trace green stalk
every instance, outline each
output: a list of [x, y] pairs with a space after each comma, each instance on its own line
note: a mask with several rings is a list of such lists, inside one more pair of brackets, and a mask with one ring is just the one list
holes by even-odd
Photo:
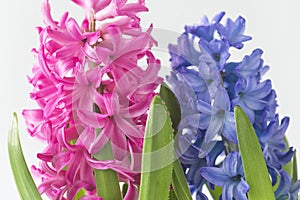
[[[118, 177], [116, 172], [110, 169], [106, 170], [102, 170], [94, 169], [95, 178], [96, 182], [97, 195], [103, 198], [103, 200], [122, 200], [122, 197], [120, 189]], [[109, 141], [98, 154], [93, 155], [94, 159], [99, 160], [112, 160], [113, 156], [111, 146]]]

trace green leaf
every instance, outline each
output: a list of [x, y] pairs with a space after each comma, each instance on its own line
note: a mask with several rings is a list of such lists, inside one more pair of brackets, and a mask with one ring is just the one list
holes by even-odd
[[[116, 172], [110, 169], [106, 170], [102, 170], [94, 169], [94, 171], [96, 183], [97, 194], [105, 200], [122, 200], [122, 197], [120, 189], [118, 177]], [[93, 157], [97, 160], [112, 160], [113, 156], [110, 142], [108, 142], [98, 154], [94, 154]]]
[[[172, 126], [175, 131], [174, 132], [175, 136], [177, 133], [177, 128], [179, 123], [181, 119], [181, 112], [179, 104], [177, 99], [173, 92], [171, 91], [165, 83], [164, 82], [161, 86], [160, 91], [160, 95], [162, 99], [165, 103], [170, 114], [170, 117], [172, 122]], [[175, 193], [179, 200], [190, 200], [192, 199], [190, 191], [181, 165], [178, 159], [176, 159], [173, 166], [172, 181], [172, 185]]]
[[167, 199], [172, 200], [178, 200], [178, 198], [177, 198], [174, 190], [170, 190], [169, 193], [169, 198]]
[[122, 191], [123, 199], [127, 193], [128, 188], [128, 184], [126, 183], [124, 183], [122, 187]]
[[292, 179], [292, 183], [295, 183], [298, 179], [298, 175], [297, 162], [296, 149], [293, 156], [293, 172]]
[[260, 144], [253, 127], [251, 123], [241, 107], [237, 106], [234, 109], [238, 142], [244, 168], [245, 178], [250, 187], [248, 194], [248, 200], [259, 200], [263, 199], [270, 200], [275, 200], [275, 199], [272, 187], [267, 168], [261, 148]]
[[35, 184], [29, 171], [25, 160], [23, 154], [22, 148], [20, 143], [18, 125], [18, 121], [16, 113], [14, 113], [14, 118], [11, 125], [8, 136], [8, 150], [11, 167], [18, 190], [22, 200], [42, 200], [41, 196]]
[[81, 197], [85, 196], [85, 189], [82, 189], [77, 192], [74, 200], [79, 200]]
[[[291, 159], [291, 161], [287, 163], [287, 164], [283, 166], [283, 170], [287, 172], [292, 178], [293, 174], [293, 159]], [[288, 141], [286, 137], [284, 137], [285, 145], [286, 143], [286, 149], [284, 150], [288, 150], [289, 149], [289, 145]]]
[[210, 192], [210, 193], [214, 200], [218, 200], [222, 193], [222, 187], [216, 186], [215, 184], [214, 189], [215, 190], [210, 189], [208, 185], [207, 186], [207, 187]]
[[174, 155], [174, 147], [172, 125], [171, 120], [166, 107], [159, 96], [155, 96], [152, 101], [150, 108], [148, 117], [146, 127], [144, 142], [142, 160], [142, 169], [141, 182], [139, 196], [139, 200], [167, 200], [169, 195], [169, 189], [171, 181], [173, 167]]
[[172, 185], [178, 199], [183, 200], [192, 200], [192, 197], [189, 189], [187, 183], [185, 175], [184, 175], [182, 167], [178, 159], [174, 162], [172, 178]]
[[279, 175], [277, 175], [277, 180], [274, 186], [272, 186], [274, 193], [276, 191], [279, 185], [280, 181], [280, 179], [281, 179]]
[[174, 94], [168, 87], [165, 83], [163, 83], [160, 88], [160, 95], [162, 99], [165, 103], [169, 112], [170, 112], [171, 122], [172, 120], [172, 126], [176, 133], [178, 125], [181, 119], [181, 113], [180, 106], [176, 97]]

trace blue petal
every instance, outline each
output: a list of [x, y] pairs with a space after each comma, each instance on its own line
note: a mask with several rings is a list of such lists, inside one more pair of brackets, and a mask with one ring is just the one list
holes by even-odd
[[200, 169], [201, 174], [208, 182], [213, 183], [213, 184], [218, 186], [223, 187], [227, 180], [229, 180], [229, 178], [224, 172], [222, 169], [215, 167], [204, 167]]
[[236, 48], [241, 49], [243, 46], [242, 42], [253, 39], [249, 36], [247, 36], [243, 35], [245, 28], [245, 19], [241, 17], [238, 17], [234, 23], [231, 19], [228, 19], [225, 28], [223, 25], [219, 24], [216, 26], [216, 28], [221, 37], [223, 37], [229, 41], [231, 46], [235, 47]]
[[239, 142], [237, 140], [236, 129], [234, 115], [232, 112], [226, 112], [226, 116], [224, 125], [223, 132], [222, 131], [223, 136], [227, 138], [230, 141], [236, 144]]
[[225, 14], [225, 12], [223, 11], [221, 12], [214, 17], [212, 21], [213, 24], [218, 23], [219, 23]]
[[212, 114], [211, 105], [209, 103], [199, 100], [201, 101], [197, 101], [197, 109], [199, 112], [203, 114], [210, 115]]
[[242, 77], [246, 78], [253, 75], [257, 74], [262, 68], [262, 65], [263, 61], [261, 58], [263, 51], [260, 49], [255, 49], [250, 56], [245, 56], [242, 62], [238, 65], [237, 70], [237, 71]]
[[[198, 128], [202, 125], [198, 123], [200, 122], [200, 118], [201, 117], [200, 114], [192, 114], [190, 115], [189, 115], [183, 118], [180, 123], [180, 127], [183, 128], [189, 126], [189, 125], [195, 128]], [[206, 128], [205, 126], [204, 128]], [[203, 130], [203, 127], [202, 128]]]
[[196, 195], [196, 200], [208, 200], [208, 197], [204, 194], [202, 192], [198, 191]]
[[225, 200], [232, 200], [234, 196], [234, 189], [237, 183], [236, 183], [232, 181], [227, 181], [229, 182], [226, 182], [223, 188], [222, 193], [222, 199]]
[[206, 157], [207, 163], [208, 166], [212, 166], [214, 165], [217, 158], [224, 150], [224, 142], [222, 141], [220, 141], [216, 143], [211, 151], [210, 151]]
[[204, 143], [205, 142], [207, 143], [213, 141], [217, 141], [216, 135], [220, 135], [221, 128], [223, 127], [224, 122], [224, 118], [220, 118], [217, 116], [213, 115], [211, 119], [210, 123], [206, 132]]
[[241, 178], [240, 182], [238, 184], [235, 189], [234, 195], [236, 199], [243, 200], [247, 200], [246, 192], [247, 193], [249, 191], [250, 187], [246, 181], [242, 178]]
[[230, 110], [230, 100], [227, 92], [224, 87], [220, 86], [217, 91], [216, 94], [214, 101], [214, 102], [213, 106], [221, 110], [228, 111]]
[[300, 180], [297, 181], [291, 186], [289, 192], [290, 190], [291, 198], [293, 200], [298, 200], [298, 195], [300, 187]]
[[233, 151], [234, 152], [232, 152], [226, 156], [226, 157], [223, 162], [223, 167], [221, 167], [225, 170], [224, 171], [228, 176], [232, 178], [240, 174], [237, 173], [238, 165], [239, 155], [238, 153]]
[[280, 173], [280, 182], [278, 187], [275, 192], [275, 194], [276, 198], [281, 196], [282, 195], [288, 194], [291, 183], [291, 178], [285, 171], [281, 170]]

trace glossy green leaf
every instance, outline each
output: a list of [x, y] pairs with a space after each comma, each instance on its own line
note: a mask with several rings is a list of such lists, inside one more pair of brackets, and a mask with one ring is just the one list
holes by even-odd
[[281, 176], [277, 175], [277, 181], [274, 186], [272, 186], [274, 193], [276, 191], [279, 185], [280, 181], [280, 177]]
[[178, 200], [177, 196], [176, 195], [174, 190], [170, 190], [169, 192], [169, 196], [168, 200]]
[[122, 191], [123, 199], [127, 193], [128, 189], [128, 184], [126, 183], [124, 183], [122, 187]]
[[40, 194], [35, 184], [29, 171], [25, 160], [23, 154], [22, 148], [20, 143], [18, 125], [18, 121], [16, 113], [14, 113], [14, 117], [9, 131], [8, 138], [8, 150], [11, 167], [14, 177], [20, 196], [22, 200], [40, 200], [42, 199]]
[[[96, 183], [96, 187], [98, 196], [100, 196], [105, 200], [123, 200], [120, 188], [119, 183], [118, 177], [116, 172], [110, 169], [106, 170], [102, 170], [94, 169], [95, 179]], [[99, 160], [109, 160], [113, 159], [113, 156], [110, 142], [108, 142], [98, 154], [93, 155], [94, 159]]]
[[172, 181], [172, 185], [178, 199], [183, 200], [192, 200], [192, 197], [189, 189], [187, 183], [185, 175], [184, 175], [182, 167], [178, 159], [174, 162], [173, 170]]
[[[293, 159], [291, 159], [291, 161], [287, 163], [287, 164], [283, 166], [283, 170], [287, 172], [292, 178], [293, 174]], [[286, 143], [286, 149], [284, 150], [288, 150], [289, 149], [289, 145], [288, 141], [286, 137], [284, 137], [285, 145]]]
[[214, 188], [214, 190], [210, 189], [208, 185], [207, 184], [208, 190], [209, 188], [210, 193], [214, 200], [218, 200], [222, 193], [222, 188], [218, 186], [215, 185]]
[[74, 200], [79, 200], [81, 197], [85, 196], [85, 189], [82, 189], [77, 192]]
[[[165, 103], [170, 114], [170, 115], [175, 135], [177, 132], [177, 127], [181, 119], [181, 113], [179, 104], [177, 99], [173, 92], [169, 89], [167, 85], [165, 83], [161, 85], [160, 91], [160, 95], [162, 99]], [[186, 179], [181, 165], [178, 159], [174, 162], [173, 168], [172, 179], [172, 185], [178, 199], [183, 200], [190, 200], [192, 199], [190, 191], [188, 187]]]
[[250, 189], [247, 195], [249, 200], [263, 200], [261, 199], [270, 200], [275, 200], [275, 199], [272, 187], [267, 168], [263, 155], [260, 144], [253, 127], [247, 116], [240, 106], [236, 106], [234, 109], [238, 142], [244, 168], [245, 178], [250, 187]]
[[167, 200], [169, 195], [169, 186], [170, 188], [172, 174], [174, 157], [174, 150], [173, 133], [171, 120], [166, 107], [159, 96], [155, 96], [152, 101], [150, 108], [148, 117], [146, 127], [144, 142], [142, 160], [142, 171], [140, 189], [139, 196], [139, 200]]
[[297, 161], [296, 150], [295, 150], [293, 158], [293, 170], [292, 179], [292, 183], [295, 183], [298, 179], [298, 174]]
[[160, 88], [160, 95], [162, 99], [165, 103], [170, 114], [171, 119], [173, 128], [175, 131], [176, 133], [178, 125], [181, 119], [181, 113], [180, 106], [176, 97], [174, 94], [168, 87], [165, 83], [163, 83]]

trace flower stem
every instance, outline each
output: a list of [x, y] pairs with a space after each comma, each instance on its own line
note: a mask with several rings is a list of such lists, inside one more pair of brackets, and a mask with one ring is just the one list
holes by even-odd
[[[122, 200], [118, 177], [116, 172], [110, 169], [106, 170], [102, 170], [94, 169], [95, 178], [96, 182], [96, 187], [98, 196], [100, 196], [105, 200]], [[98, 154], [93, 155], [94, 159], [99, 160], [109, 160], [113, 159], [113, 156], [111, 146], [109, 141]]]

